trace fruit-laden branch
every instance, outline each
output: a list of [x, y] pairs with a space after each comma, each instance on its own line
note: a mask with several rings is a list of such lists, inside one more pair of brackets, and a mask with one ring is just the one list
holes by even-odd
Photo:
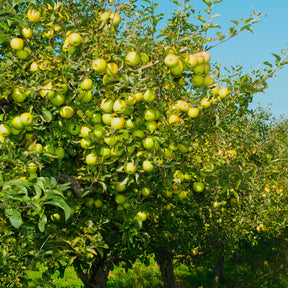
[[97, 183], [93, 183], [91, 187], [82, 188], [78, 179], [72, 176], [70, 176], [63, 174], [60, 173], [58, 176], [58, 181], [61, 185], [62, 184], [69, 182], [71, 183], [71, 190], [74, 195], [78, 198], [82, 198], [87, 197], [96, 192], [97, 188]]
[[69, 182], [71, 183], [71, 188], [72, 192], [77, 198], [81, 198], [82, 197], [81, 195], [83, 190], [82, 190], [78, 179], [72, 176], [65, 175], [63, 174], [59, 174], [58, 178], [58, 182], [62, 184]]
[[9, 112], [12, 108], [12, 104], [11, 104], [5, 99], [1, 99], [0, 102], [0, 107], [1, 111], [5, 114]]
[[[139, 70], [142, 71], [154, 66], [164, 61], [164, 59], [162, 58], [158, 60], [157, 60], [153, 63], [151, 63], [141, 67]], [[189, 47], [185, 47], [181, 49], [180, 50], [180, 54], [182, 54], [186, 52], [191, 48]], [[197, 51], [194, 52], [195, 54], [201, 51], [201, 50]]]

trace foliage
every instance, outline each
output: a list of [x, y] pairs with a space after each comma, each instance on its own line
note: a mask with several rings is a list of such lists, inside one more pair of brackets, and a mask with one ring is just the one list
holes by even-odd
[[[67, 1], [62, 3], [50, 1], [25, 1], [3, 2], [1, 24], [5, 32], [0, 35], [1, 60], [0, 93], [0, 140], [1, 144], [0, 173], [1, 184], [0, 205], [3, 218], [2, 236], [26, 238], [27, 230], [34, 243], [13, 248], [6, 240], [2, 246], [2, 261], [10, 269], [2, 268], [0, 275], [5, 286], [34, 284], [26, 281], [23, 273], [40, 258], [47, 268], [41, 280], [48, 283], [57, 270], [62, 278], [66, 268], [73, 264], [82, 281], [88, 287], [94, 281], [100, 266], [124, 262], [128, 269], [138, 257], [147, 262], [150, 254], [164, 249], [172, 257], [187, 255], [185, 260], [189, 265], [199, 258], [207, 257], [210, 264], [223, 254], [228, 255], [235, 250], [240, 239], [246, 238], [256, 243], [263, 232], [267, 236], [277, 236], [286, 226], [285, 217], [287, 200], [284, 191], [287, 187], [286, 179], [287, 123], [266, 124], [266, 114], [249, 111], [248, 107], [255, 93], [262, 92], [267, 88], [267, 80], [287, 63], [286, 49], [275, 55], [275, 63], [264, 62], [266, 68], [244, 73], [241, 66], [226, 68], [210, 62], [210, 49], [246, 30], [253, 31], [252, 26], [261, 20], [262, 14], [256, 13], [233, 23], [228, 36], [222, 34], [220, 25], [215, 22], [217, 15], [212, 14], [213, 6], [221, 1], [203, 1], [204, 8], [200, 15], [186, 0], [183, 7], [176, 1], [171, 1], [179, 6], [167, 22], [166, 27], [159, 31], [158, 24], [163, 15], [156, 15], [157, 3], [146, 0], [139, 5], [133, 0], [122, 3], [114, 1]], [[13, 259], [23, 258], [20, 271]], [[198, 249], [202, 257], [194, 257]]]

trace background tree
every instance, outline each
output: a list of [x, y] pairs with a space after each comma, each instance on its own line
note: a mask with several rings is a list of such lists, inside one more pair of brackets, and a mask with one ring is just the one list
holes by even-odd
[[[112, 265], [124, 261], [129, 267], [135, 259], [155, 253], [161, 269], [164, 287], [174, 287], [172, 258], [202, 242], [204, 246], [211, 243], [224, 246], [230, 252], [240, 237], [253, 235], [251, 229], [265, 224], [259, 222], [257, 210], [252, 210], [251, 218], [247, 217], [248, 207], [237, 203], [247, 201], [252, 208], [260, 202], [255, 189], [262, 189], [247, 180], [254, 172], [267, 163], [253, 158], [246, 146], [247, 134], [238, 139], [249, 111], [248, 106], [256, 92], [263, 92], [267, 85], [266, 81], [280, 68], [287, 63], [286, 50], [281, 51], [281, 56], [275, 55], [276, 61], [265, 69], [244, 74], [241, 67], [232, 67], [223, 74], [221, 66], [212, 64], [210, 49], [246, 30], [261, 19], [261, 14], [257, 13], [230, 28], [228, 37], [212, 31], [221, 28], [214, 20], [212, 6], [222, 1], [202, 1], [207, 6], [200, 16], [188, 2], [171, 16], [165, 28], [159, 31], [157, 25], [162, 16], [155, 14], [156, 4], [148, 1], [137, 7], [135, 1], [120, 3], [111, 0], [91, 2], [83, 0], [61, 2], [45, 1], [28, 5], [19, 1], [10, 7], [22, 22], [4, 23], [8, 27], [1, 44], [1, 99], [0, 130], [2, 158], [1, 163], [1, 210], [5, 237], [23, 232], [29, 223], [35, 246], [33, 251], [28, 245], [26, 250], [47, 267], [43, 280], [48, 281], [56, 270], [63, 272], [70, 264], [74, 266], [85, 287], [106, 287], [107, 278]], [[25, 284], [23, 270], [18, 273], [14, 263], [9, 266], [13, 274], [13, 284], [3, 269], [3, 282], [11, 286], [15, 283]], [[15, 251], [8, 240], [3, 246], [2, 261], [12, 260], [7, 250]], [[247, 170], [239, 164], [240, 159], [251, 161]], [[258, 145], [262, 138], [253, 130], [255, 140], [252, 145]], [[275, 194], [275, 202], [281, 203], [284, 196]], [[236, 230], [222, 243], [223, 234]], [[270, 203], [262, 200], [263, 211]], [[270, 228], [275, 234], [278, 221]], [[201, 25], [194, 24], [195, 18], [201, 21]], [[228, 221], [233, 214], [235, 224]], [[284, 222], [279, 226], [279, 231], [286, 226]], [[236, 229], [238, 218], [242, 224]], [[245, 185], [252, 187], [245, 192]], [[264, 223], [271, 216], [267, 213]], [[243, 235], [243, 227], [248, 231]]]

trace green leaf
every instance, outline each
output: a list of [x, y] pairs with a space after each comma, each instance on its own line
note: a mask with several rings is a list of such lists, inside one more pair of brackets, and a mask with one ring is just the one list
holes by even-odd
[[211, 16], [211, 20], [212, 19], [216, 18], [220, 16], [220, 14], [215, 14]]
[[9, 219], [10, 222], [12, 226], [18, 229], [21, 225], [22, 223], [22, 219], [21, 214], [18, 210], [10, 208], [6, 208], [8, 209], [5, 209], [5, 213], [8, 215]]
[[224, 39], [225, 39], [226, 36], [221, 33], [222, 32], [217, 32], [218, 38], [220, 41]]
[[180, 1], [174, 0], [170, 0], [171, 2], [178, 6], [180, 6]]
[[5, 35], [1, 30], [0, 33], [0, 44], [1, 44], [5, 41], [6, 37]]
[[278, 64], [280, 62], [281, 58], [280, 56], [274, 53], [271, 54], [276, 58], [275, 63]]
[[195, 18], [196, 18], [204, 23], [206, 22], [205, 18], [204, 17], [200, 15], [196, 15]]
[[71, 212], [70, 208], [66, 202], [62, 199], [58, 199], [60, 198], [56, 199], [52, 199], [44, 203], [46, 205], [52, 205], [60, 208], [63, 209], [65, 216], [65, 220], [67, 220], [70, 216]]
[[101, 256], [102, 259], [104, 255], [104, 252], [102, 248], [96, 248], [98, 252]]
[[217, 23], [212, 23], [210, 24], [209, 25], [209, 29], [212, 28], [221, 28], [221, 26]]
[[218, 115], [216, 114], [215, 118], [216, 116], [216, 122], [215, 126], [218, 127], [220, 125], [221, 121]]
[[263, 62], [263, 64], [268, 66], [272, 68], [274, 66], [272, 64], [267, 61]]
[[7, 193], [5, 196], [5, 198], [10, 199], [17, 201], [20, 201], [25, 202], [29, 201], [29, 197], [20, 195], [15, 193]]
[[49, 123], [52, 121], [53, 117], [51, 112], [47, 109], [43, 108], [42, 111], [42, 116], [48, 124]]
[[9, 13], [9, 10], [7, 9], [3, 10], [0, 10], [0, 15], [7, 14]]
[[236, 20], [229, 20], [236, 25], [238, 28], [239, 26], [239, 22]]
[[211, 7], [212, 5], [212, 0], [202, 0], [202, 2], [204, 2], [207, 6]]
[[21, 3], [31, 3], [36, 5], [36, 1], [34, 0], [13, 0], [12, 3], [13, 7], [14, 6]]
[[3, 190], [5, 190], [11, 188], [11, 186], [17, 186], [21, 187], [23, 186], [27, 188], [28, 188], [32, 185], [28, 182], [16, 179], [15, 179], [4, 183], [5, 187], [4, 185]]
[[63, 197], [63, 196], [62, 192], [54, 189], [53, 190], [47, 189], [45, 192], [45, 197], [46, 199], [53, 198], [56, 196], [56, 197], [61, 196], [59, 197]]
[[44, 213], [43, 215], [40, 219], [38, 225], [39, 230], [42, 232], [44, 232], [45, 228], [45, 226], [47, 223], [47, 217]]
[[40, 187], [36, 184], [34, 185], [33, 186], [35, 190], [36, 194], [34, 198], [37, 199], [39, 199], [42, 195], [42, 191]]
[[214, 4], [216, 4], [222, 2], [224, 0], [214, 0]]

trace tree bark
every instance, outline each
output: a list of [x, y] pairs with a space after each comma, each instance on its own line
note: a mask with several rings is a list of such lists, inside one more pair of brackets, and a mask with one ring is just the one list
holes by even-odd
[[215, 282], [217, 282], [218, 283], [223, 281], [224, 279], [224, 257], [221, 257], [217, 263], [216, 263], [214, 267], [213, 274]]
[[159, 266], [161, 274], [162, 286], [165, 288], [175, 288], [175, 278], [173, 266], [173, 254], [168, 249], [164, 248], [159, 248], [155, 254], [156, 260]]
[[109, 273], [112, 268], [113, 264], [113, 257], [109, 258], [105, 258], [101, 259], [98, 263], [93, 264], [90, 270], [85, 273], [81, 267], [81, 264], [76, 262], [74, 264], [76, 272], [78, 276], [81, 280], [86, 288], [107, 288], [107, 282]]

